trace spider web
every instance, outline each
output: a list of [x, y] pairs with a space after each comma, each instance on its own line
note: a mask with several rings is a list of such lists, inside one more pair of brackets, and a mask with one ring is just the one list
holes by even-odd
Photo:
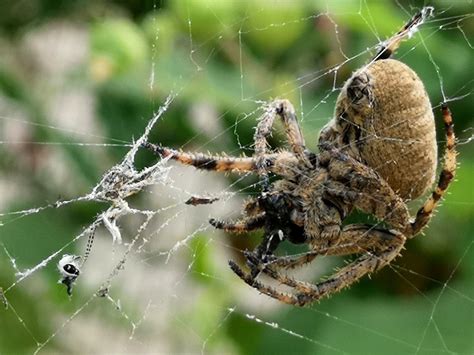
[[[39, 73], [30, 88], [0, 97], [1, 144], [6, 157], [0, 180], [0, 282], [1, 352], [22, 351], [37, 353], [54, 351], [156, 353], [378, 353], [381, 347], [391, 353], [471, 353], [474, 316], [472, 219], [474, 196], [468, 179], [474, 174], [472, 122], [458, 114], [472, 107], [472, 72], [466, 77], [472, 61], [472, 16], [468, 3], [436, 5], [435, 13], [398, 51], [394, 57], [413, 66], [427, 86], [437, 119], [440, 101], [449, 101], [457, 127], [459, 158], [458, 177], [425, 234], [408, 243], [403, 256], [370, 279], [305, 309], [283, 305], [248, 287], [227, 268], [227, 260], [235, 259], [259, 240], [259, 235], [227, 236], [208, 225], [208, 218], [235, 219], [245, 198], [258, 192], [258, 182], [251, 176], [222, 176], [152, 158], [139, 147], [146, 139], [190, 151], [225, 151], [228, 155], [253, 154], [252, 133], [264, 103], [274, 97], [286, 97], [296, 106], [309, 149], [315, 151], [319, 129], [332, 117], [335, 100], [342, 85], [351, 72], [368, 61], [381, 43], [421, 8], [418, 3], [396, 3], [391, 10], [399, 16], [380, 27], [385, 10], [379, 3], [305, 2], [293, 8], [286, 3], [265, 1], [236, 10], [235, 2], [209, 2], [206, 7], [190, 0], [179, 5], [155, 3], [147, 19], [151, 46], [143, 73], [134, 73], [137, 83], [115, 82], [104, 90], [113, 98], [122, 87], [132, 95], [142, 94], [150, 110], [137, 117], [98, 122], [95, 111], [100, 93], [77, 78], [87, 59], [87, 26], [52, 21], [24, 36], [17, 52], [5, 61], [10, 65], [25, 50], [35, 55]], [[69, 298], [63, 285], [57, 285], [57, 264], [64, 254], [80, 255], [81, 271]], [[340, 259], [323, 257], [297, 273], [298, 278], [315, 281], [341, 263]], [[92, 77], [100, 84], [112, 79], [106, 61], [100, 57], [92, 66]], [[191, 197], [218, 198], [212, 205], [194, 206], [184, 203]], [[271, 143], [279, 146], [284, 141], [277, 124]], [[457, 69], [445, 58], [452, 50], [459, 54]], [[44, 91], [41, 105], [33, 100], [29, 90]], [[166, 27], [173, 11], [182, 27]], [[186, 126], [191, 133], [181, 135], [174, 120]], [[444, 140], [441, 128], [437, 135], [442, 153]], [[269, 68], [291, 63], [276, 74]], [[288, 245], [283, 253], [299, 253]], [[308, 46], [315, 52], [304, 56]], [[348, 36], [348, 27], [357, 31]], [[290, 6], [279, 12], [277, 6]]]

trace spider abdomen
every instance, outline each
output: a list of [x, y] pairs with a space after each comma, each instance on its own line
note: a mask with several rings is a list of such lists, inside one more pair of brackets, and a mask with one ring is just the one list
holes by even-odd
[[351, 126], [341, 130], [349, 135], [349, 140], [359, 159], [377, 171], [404, 200], [413, 200], [426, 192], [434, 182], [437, 162], [437, 150], [435, 126], [430, 100], [422, 82], [415, 72], [403, 63], [390, 59], [376, 61], [358, 71], [349, 79], [341, 92], [336, 110], [337, 117], [343, 115], [345, 122], [339, 122], [343, 126], [348, 124]]

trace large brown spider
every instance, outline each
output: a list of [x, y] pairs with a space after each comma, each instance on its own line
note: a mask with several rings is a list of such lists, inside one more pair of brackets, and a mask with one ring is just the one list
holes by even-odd
[[[253, 157], [224, 157], [182, 152], [148, 143], [143, 145], [162, 157], [167, 157], [200, 169], [220, 171], [255, 172], [261, 177], [262, 193], [245, 205], [245, 217], [237, 222], [224, 222], [211, 219], [210, 223], [217, 228], [237, 233], [264, 228], [263, 241], [251, 252], [244, 252], [250, 272], [245, 272], [233, 261], [228, 262], [233, 271], [248, 284], [261, 292], [286, 303], [302, 306], [347, 287], [365, 275], [381, 268], [398, 256], [407, 239], [413, 238], [427, 225], [436, 206], [454, 177], [456, 166], [455, 139], [451, 115], [446, 104], [441, 104], [446, 133], [445, 159], [437, 186], [413, 219], [405, 203], [420, 196], [432, 185], [435, 178], [437, 159], [437, 151], [434, 120], [429, 98], [419, 77], [406, 65], [390, 58], [401, 42], [407, 36], [431, 14], [432, 8], [425, 8], [416, 15], [394, 36], [388, 40], [371, 62], [354, 73], [344, 86], [338, 98], [334, 117], [322, 130], [319, 140], [319, 155], [307, 150], [291, 103], [286, 100], [277, 100], [268, 105], [258, 124], [255, 135], [255, 153]], [[312, 261], [319, 255], [345, 255], [360, 254], [357, 259], [317, 285], [295, 280], [281, 273], [280, 269], [291, 269]], [[266, 152], [268, 138], [276, 115], [282, 120], [290, 149], [272, 153]], [[392, 229], [386, 229], [375, 225], [357, 224], [343, 225], [344, 219], [355, 209], [374, 216]], [[274, 251], [284, 239], [294, 243], [307, 243], [310, 251], [296, 256], [275, 256]], [[291, 288], [294, 293], [283, 293], [256, 280], [262, 273]], [[269, 173], [281, 178], [270, 185]]]

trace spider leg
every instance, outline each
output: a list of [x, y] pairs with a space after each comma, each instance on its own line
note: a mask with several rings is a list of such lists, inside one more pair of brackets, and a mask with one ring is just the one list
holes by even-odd
[[[271, 134], [271, 130], [274, 122], [275, 116], [278, 115], [282, 121], [289, 144], [293, 153], [299, 160], [304, 162], [308, 167], [312, 167], [312, 165], [305, 153], [305, 144], [303, 135], [297, 121], [295, 109], [289, 100], [276, 100], [268, 105], [264, 114], [260, 119], [254, 136], [255, 148], [255, 156], [258, 158], [266, 154], [267, 140], [266, 142], [267, 137]], [[263, 174], [265, 173], [265, 167], [262, 166], [259, 172]]]
[[307, 282], [299, 281], [278, 272], [271, 268], [264, 269], [264, 273], [282, 284], [286, 285], [293, 288], [298, 292], [295, 295], [301, 306], [319, 300], [324, 297], [339, 291], [349, 286], [361, 278], [368, 273], [375, 272], [392, 261], [395, 257], [399, 255], [402, 245], [397, 248], [397, 246], [379, 253], [367, 253], [363, 255], [350, 264], [340, 270], [326, 280], [315, 285]]
[[392, 37], [388, 40], [382, 45], [377, 54], [373, 59], [374, 61], [384, 59], [390, 58], [392, 55], [398, 48], [402, 40], [412, 35], [418, 26], [422, 24], [426, 19], [432, 15], [433, 9], [432, 7], [424, 7], [420, 12], [416, 14]]
[[320, 248], [322, 249], [313, 250], [303, 253], [296, 256], [289, 256], [277, 257], [273, 260], [268, 263], [269, 266], [272, 267], [287, 269], [293, 269], [304, 265], [309, 263], [314, 260], [317, 256], [324, 255], [329, 255], [330, 248]]
[[248, 217], [242, 220], [236, 222], [220, 221], [212, 218], [208, 222], [217, 229], [221, 229], [227, 232], [236, 233], [242, 233], [257, 229], [263, 227], [265, 222], [265, 214], [263, 213], [256, 216]]
[[272, 128], [274, 121], [275, 115], [275, 111], [271, 104], [269, 107], [266, 107], [265, 113], [260, 117], [258, 123], [254, 136], [254, 154], [257, 161], [256, 166], [257, 173], [260, 178], [260, 183], [262, 187], [262, 192], [267, 192], [270, 187], [270, 183], [268, 175], [267, 168], [264, 158], [263, 158], [266, 153], [267, 143], [267, 138], [271, 133]]
[[[238, 172], [242, 173], [251, 172], [257, 172], [257, 159], [254, 157], [234, 157], [188, 153], [164, 147], [146, 142], [142, 146], [155, 154], [164, 158], [175, 160], [185, 165], [193, 166], [198, 169], [225, 172]], [[296, 169], [298, 162], [292, 153], [286, 151], [282, 151], [278, 153], [268, 154], [262, 156], [266, 169], [278, 175], [286, 176]], [[291, 168], [293, 165], [295, 168]]]
[[165, 158], [169, 158], [177, 161], [183, 164], [193, 166], [199, 169], [221, 171], [228, 171], [247, 172], [255, 170], [255, 159], [247, 157], [226, 157], [190, 153], [179, 151], [172, 149], [149, 143], [144, 143], [143, 146], [151, 151], [155, 154]]
[[442, 168], [436, 188], [428, 199], [418, 211], [414, 221], [410, 223], [411, 230], [407, 234], [407, 238], [412, 238], [422, 230], [428, 223], [436, 206], [446, 191], [449, 185], [454, 178], [456, 169], [456, 159], [457, 153], [455, 148], [456, 142], [453, 127], [453, 122], [451, 113], [446, 103], [442, 103], [442, 111], [446, 135], [446, 143], [443, 168]]
[[[229, 264], [232, 270], [243, 280], [248, 284], [261, 292], [286, 303], [301, 306], [311, 303], [351, 285], [366, 274], [377, 270], [390, 263], [400, 252], [405, 242], [406, 238], [398, 232], [378, 229], [364, 225], [352, 225], [346, 232], [349, 234], [343, 238], [353, 237], [356, 242], [364, 240], [367, 240], [367, 245], [371, 246], [370, 250], [365, 250], [363, 255], [350, 264], [346, 266], [330, 277], [326, 280], [315, 285], [306, 282], [298, 281], [277, 272], [271, 267], [264, 267], [263, 272], [283, 284], [295, 289], [296, 293], [292, 294], [281, 292], [258, 281], [252, 275], [245, 272], [234, 262], [230, 261]], [[342, 250], [337, 251], [339, 255], [351, 252], [342, 245]], [[364, 248], [357, 246], [357, 252]]]
[[293, 152], [297, 158], [301, 161], [308, 167], [312, 167], [313, 165], [309, 160], [305, 152], [306, 149], [303, 135], [302, 135], [300, 127], [297, 121], [295, 109], [289, 100], [280, 100], [275, 103], [276, 109], [277, 114], [281, 117], [289, 143]]
[[[267, 263], [267, 267], [276, 268], [293, 269], [304, 265], [311, 262], [318, 256], [338, 256], [362, 253], [375, 248], [381, 250], [388, 246], [391, 240], [386, 238], [386, 231], [377, 228], [362, 224], [353, 224], [345, 227], [342, 231], [335, 244], [328, 246], [314, 248], [307, 252], [294, 256], [286, 256], [276, 257]], [[371, 234], [367, 233], [368, 228], [374, 233]]]
[[262, 293], [263, 293], [284, 303], [291, 304], [298, 304], [298, 303], [294, 296], [286, 293], [280, 292], [271, 287], [262, 284], [249, 274], [244, 272], [236, 263], [230, 260], [229, 265], [233, 272], [238, 276], [246, 283], [250, 286], [255, 288]]
[[350, 205], [368, 214], [373, 215], [379, 220], [383, 220], [392, 227], [405, 233], [409, 234], [411, 232], [406, 230], [410, 223], [410, 216], [406, 205], [401, 197], [397, 195], [386, 181], [379, 176], [377, 172], [355, 159], [335, 148], [326, 144], [323, 147], [325, 150], [324, 154], [329, 153], [331, 157], [328, 168], [331, 179], [324, 183], [325, 193], [325, 199], [342, 201], [342, 205]]
[[282, 231], [278, 229], [274, 229], [272, 225], [268, 223], [268, 217], [269, 216], [265, 215], [265, 232], [262, 240], [258, 246], [252, 251], [244, 250], [244, 255], [246, 259], [247, 264], [251, 271], [250, 273], [251, 277], [255, 279], [262, 271], [267, 263], [271, 260], [276, 258], [273, 253], [277, 248], [280, 243], [284, 240], [284, 235]]
[[256, 161], [256, 167], [257, 173], [260, 177], [263, 192], [268, 191], [270, 184], [268, 174], [268, 167], [265, 158], [267, 146], [267, 138], [271, 133], [276, 114], [280, 117], [284, 126], [285, 132], [292, 151], [298, 160], [303, 162], [308, 168], [313, 166], [309, 159], [305, 153], [306, 149], [303, 135], [297, 121], [294, 106], [287, 100], [275, 100], [266, 107], [264, 113], [260, 118], [254, 136], [254, 148]]

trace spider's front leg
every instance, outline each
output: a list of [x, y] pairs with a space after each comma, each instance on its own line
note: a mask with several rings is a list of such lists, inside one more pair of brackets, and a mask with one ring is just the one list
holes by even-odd
[[[255, 156], [258, 160], [266, 154], [267, 142], [267, 138], [271, 133], [272, 127], [276, 116], [279, 116], [283, 124], [288, 142], [291, 148], [291, 150], [298, 160], [308, 167], [312, 167], [312, 164], [309, 159], [306, 152], [305, 142], [299, 125], [297, 121], [296, 112], [290, 101], [282, 99], [280, 100], [275, 100], [265, 107], [265, 113], [260, 117], [254, 136], [254, 144]], [[265, 166], [259, 166], [259, 174], [263, 175], [266, 173]]]
[[[147, 142], [141, 145], [155, 154], [155, 155], [177, 161], [182, 164], [192, 166], [198, 169], [212, 171], [245, 173], [252, 172], [254, 173], [258, 171], [258, 166], [256, 157], [239, 157], [212, 155], [208, 154], [184, 152], [154, 144]], [[285, 177], [292, 177], [297, 169], [298, 161], [296, 157], [291, 153], [287, 151], [282, 151], [277, 153], [265, 154], [262, 158], [266, 168], [270, 172]]]
[[216, 156], [197, 153], [189, 153], [168, 148], [147, 142], [143, 143], [143, 147], [151, 151], [155, 154], [163, 158], [168, 158], [179, 162], [185, 165], [191, 165], [198, 169], [225, 172], [229, 171], [244, 172], [254, 171], [256, 168], [256, 163], [254, 158], [248, 157], [238, 157]]

